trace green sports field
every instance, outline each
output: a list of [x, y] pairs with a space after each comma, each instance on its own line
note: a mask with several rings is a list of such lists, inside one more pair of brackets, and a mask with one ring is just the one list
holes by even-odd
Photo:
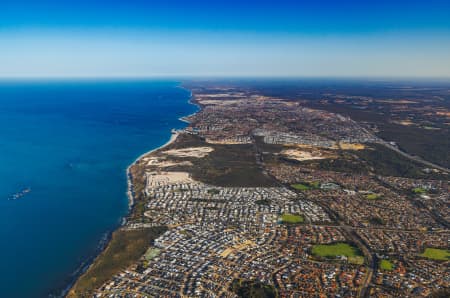
[[316, 256], [328, 258], [335, 258], [339, 256], [346, 256], [351, 263], [362, 264], [364, 259], [359, 249], [347, 243], [337, 243], [335, 244], [317, 245], [313, 246], [312, 250], [312, 254]]
[[412, 191], [414, 192], [412, 193], [419, 194], [425, 194], [426, 192], [426, 190], [424, 188], [418, 187], [416, 189], [415, 187]]
[[373, 193], [369, 194], [367, 194], [366, 197], [366, 199], [371, 200], [376, 200], [382, 197], [381, 196], [381, 195]]
[[304, 217], [300, 215], [288, 214], [287, 213], [282, 215], [281, 216], [281, 222], [287, 224], [294, 224], [303, 223], [304, 221]]
[[382, 270], [391, 271], [394, 269], [394, 264], [388, 260], [381, 260], [379, 265]]
[[293, 184], [290, 186], [297, 190], [304, 191], [313, 189], [317, 189], [320, 187], [320, 183], [316, 181], [314, 182], [305, 182]]
[[420, 256], [430, 259], [435, 260], [446, 261], [450, 260], [450, 250], [433, 248], [426, 248], [424, 252]]

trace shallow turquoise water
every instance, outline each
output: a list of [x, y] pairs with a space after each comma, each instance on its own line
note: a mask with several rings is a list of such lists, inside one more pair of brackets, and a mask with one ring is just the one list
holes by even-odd
[[[0, 292], [2, 297], [44, 297], [54, 290], [63, 288], [74, 271], [94, 252], [102, 236], [116, 227], [127, 210], [125, 169], [139, 155], [166, 142], [169, 138], [171, 129], [185, 126], [177, 118], [195, 112], [195, 106], [188, 104], [189, 92], [178, 87], [175, 82], [148, 81], [20, 81], [2, 81], [0, 85], [0, 237], [1, 241]], [[18, 200], [8, 200], [9, 196], [27, 187], [32, 191]]]

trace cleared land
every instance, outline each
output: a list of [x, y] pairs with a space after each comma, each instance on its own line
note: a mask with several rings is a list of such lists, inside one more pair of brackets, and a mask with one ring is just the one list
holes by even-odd
[[450, 250], [433, 248], [426, 248], [424, 252], [420, 256], [430, 259], [435, 260], [446, 261], [450, 260]]
[[280, 154], [288, 158], [300, 161], [309, 160], [325, 159], [328, 156], [324, 156], [320, 154], [313, 154], [316, 152], [311, 152], [302, 150], [294, 149], [288, 149], [280, 152]]
[[341, 143], [343, 142], [339, 143], [339, 147], [344, 150], [361, 150], [365, 149], [365, 145], [364, 144], [354, 143]]
[[185, 157], [202, 158], [214, 150], [213, 148], [209, 147], [189, 147], [191, 148], [175, 149], [169, 150], [162, 152], [162, 153], [177, 157], [181, 157], [181, 158]]

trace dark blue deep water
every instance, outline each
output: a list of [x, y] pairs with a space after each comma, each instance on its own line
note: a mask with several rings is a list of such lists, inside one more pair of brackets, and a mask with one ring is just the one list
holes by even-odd
[[[139, 155], [166, 142], [170, 138], [170, 129], [184, 127], [177, 118], [195, 112], [195, 106], [188, 104], [189, 92], [179, 87], [176, 82], [144, 81], [1, 81], [0, 87], [0, 297], [44, 297], [56, 289], [64, 288], [72, 273], [95, 252], [99, 242], [105, 234], [119, 225], [121, 217], [127, 213], [126, 182], [125, 168]], [[8, 196], [30, 187], [31, 192], [16, 200], [8, 200]]]

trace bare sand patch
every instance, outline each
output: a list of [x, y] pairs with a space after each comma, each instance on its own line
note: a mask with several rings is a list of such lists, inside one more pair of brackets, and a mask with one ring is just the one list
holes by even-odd
[[142, 159], [148, 163], [145, 165], [160, 168], [165, 168], [175, 166], [191, 166], [193, 165], [192, 162], [188, 161], [174, 162], [176, 161], [167, 160], [162, 158], [154, 157], [150, 157]]
[[418, 102], [410, 100], [376, 100], [377, 102], [391, 104], [418, 104]]
[[316, 160], [329, 158], [331, 156], [328, 156], [322, 155], [322, 153], [318, 151], [314, 152], [296, 149], [288, 149], [281, 151], [280, 154], [285, 156], [288, 158], [300, 161], [311, 160]]
[[157, 167], [161, 168], [165, 168], [175, 166], [193, 166], [193, 163], [189, 161], [176, 162], [170, 161], [166, 161], [164, 162], [163, 162]]
[[206, 156], [215, 149], [211, 148], [213, 147], [188, 147], [190, 148], [177, 149], [173, 149], [162, 152], [164, 154], [165, 154], [176, 157], [187, 158], [191, 157], [198, 158], [202, 158]]
[[206, 143], [212, 144], [227, 145], [234, 145], [245, 144], [249, 144], [251, 143], [250, 139], [249, 141], [242, 141], [230, 139], [225, 140], [221, 140], [205, 139]]
[[360, 143], [339, 143], [340, 148], [344, 150], [362, 150], [366, 148], [365, 145], [364, 145]]
[[227, 248], [223, 251], [220, 254], [221, 257], [225, 258], [229, 256], [231, 254], [235, 254], [236, 252], [245, 251], [245, 250], [256, 246], [256, 244], [254, 241], [250, 240], [246, 240], [245, 242], [239, 243], [236, 244], [231, 247]]
[[240, 101], [236, 100], [205, 100], [201, 99], [197, 101], [203, 105], [217, 105], [222, 106], [231, 105], [236, 103]]
[[392, 121], [393, 123], [401, 125], [408, 126], [414, 125], [415, 124], [411, 121], [407, 120], [403, 120], [401, 121]]
[[207, 94], [199, 94], [198, 96], [201, 98], [213, 98], [234, 97], [244, 97], [245, 95], [244, 93], [240, 92], [238, 93], [225, 93]]
[[146, 187], [153, 187], [165, 185], [169, 184], [186, 183], [190, 183], [194, 181], [190, 178], [189, 173], [185, 172], [166, 172], [162, 171], [160, 172], [147, 172], [146, 175]]

